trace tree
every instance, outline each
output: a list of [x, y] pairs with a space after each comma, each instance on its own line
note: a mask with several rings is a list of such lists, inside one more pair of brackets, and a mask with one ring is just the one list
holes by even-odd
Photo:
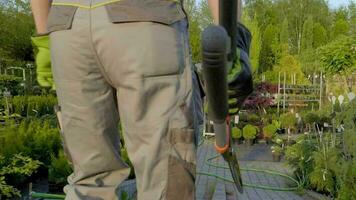
[[261, 48], [261, 38], [260, 31], [256, 17], [252, 18], [250, 18], [245, 12], [242, 17], [242, 21], [245, 26], [249, 29], [252, 35], [252, 38], [250, 50], [250, 59], [251, 65], [253, 72], [256, 72], [259, 67], [259, 60]]
[[262, 45], [259, 60], [259, 67], [258, 72], [261, 73], [268, 70], [272, 69], [273, 66], [276, 62], [275, 55], [273, 51], [273, 47], [277, 42], [277, 35], [277, 31], [274, 25], [270, 24], [268, 24], [263, 34], [262, 41]]
[[184, 1], [184, 6], [186, 13], [187, 11], [189, 22], [189, 36], [191, 51], [192, 60], [196, 63], [201, 62], [201, 37], [202, 29], [212, 23], [212, 17], [208, 6], [206, 1], [202, 1], [197, 5], [195, 0], [186, 0], [188, 1]]
[[245, 9], [250, 19], [255, 18], [257, 21], [259, 27], [263, 30], [267, 27], [267, 25], [273, 22], [276, 22], [277, 18], [276, 14], [273, 10], [273, 2], [270, 0], [245, 0], [246, 4]]
[[308, 16], [307, 20], [304, 22], [303, 27], [303, 31], [301, 43], [302, 43], [302, 50], [311, 49], [313, 44], [313, 21], [312, 16]]
[[299, 55], [298, 56], [298, 60], [300, 61], [301, 67], [302, 72], [306, 75], [311, 75], [315, 73], [319, 74], [321, 70], [321, 64], [319, 59], [317, 59], [318, 57], [318, 55], [315, 49], [307, 49], [309, 50], [305, 50]]
[[34, 30], [34, 24], [30, 13], [30, 9], [28, 1], [12, 0], [4, 2], [0, 2], [0, 25], [1, 29], [0, 34], [0, 55], [2, 60], [8, 60], [6, 59], [15, 60], [33, 60], [33, 54], [31, 42], [30, 38], [33, 34]]
[[323, 45], [327, 43], [327, 33], [325, 28], [319, 23], [315, 23], [314, 25], [313, 32], [313, 47], [316, 48]]
[[291, 53], [300, 53], [302, 48], [301, 47], [302, 43], [303, 27], [304, 23], [310, 15], [312, 17], [314, 22], [319, 22], [325, 27], [330, 27], [331, 21], [331, 17], [327, 2], [324, 0], [274, 0], [275, 7], [274, 12], [278, 13], [278, 18], [281, 24], [284, 19], [288, 19], [290, 38], [290, 43]]
[[288, 20], [286, 17], [283, 21], [281, 28], [280, 37], [280, 43], [283, 44], [288, 44], [289, 42], [289, 33], [288, 24]]
[[356, 21], [356, 3], [352, 1], [351, 0], [349, 7], [348, 7], [350, 19], [350, 23], [352, 26], [351, 25], [350, 31], [351, 33], [356, 34], [356, 25], [355, 27]]
[[334, 39], [341, 35], [346, 35], [349, 31], [350, 30], [348, 22], [344, 19], [338, 19], [335, 23], [332, 30], [332, 39]]
[[[330, 43], [318, 49], [318, 52], [322, 66], [323, 71], [328, 75], [339, 75], [344, 77], [346, 84], [346, 77], [350, 74], [356, 71], [356, 50], [354, 40], [352, 37], [342, 36]], [[349, 85], [349, 90], [352, 91], [352, 85], [353, 84]]]
[[[297, 84], [309, 84], [309, 82], [305, 77], [305, 75], [302, 70], [301, 67], [300, 63], [296, 57], [292, 55], [288, 54], [283, 54], [278, 64], [274, 66], [272, 70], [268, 71], [265, 73], [266, 79], [267, 80], [273, 83], [278, 83], [278, 79], [280, 72], [281, 74], [282, 78], [284, 73], [288, 76], [294, 75], [295, 74], [297, 82]], [[286, 79], [288, 84], [292, 81], [288, 78]]]
[[340, 20], [338, 19], [346, 20], [348, 19], [348, 15], [349, 15], [348, 11], [346, 7], [339, 7], [341, 8], [337, 9], [334, 15], [335, 15], [335, 21]]

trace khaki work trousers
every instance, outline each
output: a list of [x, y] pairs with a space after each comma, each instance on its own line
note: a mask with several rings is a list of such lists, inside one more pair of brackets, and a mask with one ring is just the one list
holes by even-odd
[[116, 191], [120, 183], [126, 179], [130, 170], [120, 157], [119, 148], [118, 119], [120, 118], [124, 132], [123, 134], [129, 157], [135, 170], [139, 200], [183, 200], [194, 199], [195, 186], [196, 147], [194, 143], [194, 121], [192, 103], [192, 75], [187, 34], [187, 24], [185, 19], [171, 25], [149, 22], [119, 23], [110, 23], [104, 6], [93, 9], [77, 9], [70, 29], [57, 31], [50, 33], [52, 67], [60, 105], [62, 110], [62, 134], [65, 150], [73, 165], [74, 172], [68, 178], [69, 183], [65, 188], [66, 200], [117, 200]]

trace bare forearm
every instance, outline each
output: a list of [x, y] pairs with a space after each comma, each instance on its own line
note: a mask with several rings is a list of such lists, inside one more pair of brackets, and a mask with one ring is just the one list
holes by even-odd
[[50, 8], [52, 0], [31, 0], [31, 6], [35, 22], [36, 28], [36, 30], [38, 34], [42, 34], [47, 33], [47, 21], [48, 15]]
[[[208, 0], [208, 4], [210, 8], [213, 18], [215, 24], [218, 24], [219, 22], [219, 0]], [[242, 0], [237, 0], [237, 20], [240, 21], [242, 14]]]
[[217, 24], [219, 23], [219, 0], [208, 0], [208, 4], [210, 8], [212, 16], [213, 16], [214, 23]]

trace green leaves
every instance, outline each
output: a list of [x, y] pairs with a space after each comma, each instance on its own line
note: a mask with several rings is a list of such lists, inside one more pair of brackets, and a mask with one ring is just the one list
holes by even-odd
[[314, 168], [312, 172], [310, 174], [310, 181], [311, 185], [317, 189], [317, 191], [325, 191], [329, 193], [335, 193], [336, 186], [335, 177], [335, 171], [337, 167], [336, 163], [338, 163], [339, 157], [339, 150], [336, 148], [329, 148], [325, 146], [324, 147], [318, 151], [313, 153], [314, 163]]
[[282, 126], [284, 126], [286, 128], [294, 128], [296, 124], [297, 121], [295, 115], [291, 113], [288, 113], [281, 115], [280, 119], [282, 124]]
[[287, 161], [288, 164], [294, 169], [294, 173], [299, 180], [301, 184], [302, 185], [306, 187], [309, 186], [309, 180], [308, 176], [311, 172], [313, 168], [313, 158], [312, 154], [316, 149], [316, 141], [312, 140], [307, 140], [306, 136], [301, 136], [298, 140], [296, 144], [287, 147], [285, 151], [285, 157]]
[[56, 96], [50, 95], [45, 95], [43, 96], [15, 96], [11, 98], [7, 98], [7, 103], [5, 99], [3, 99], [1, 103], [4, 105], [8, 103], [11, 109], [10, 108], [10, 113], [15, 113], [19, 114], [24, 117], [32, 117], [30, 116], [42, 117], [48, 115], [54, 114], [54, 105], [58, 105]]
[[246, 139], [255, 139], [257, 134], [257, 129], [258, 131], [257, 127], [249, 124], [243, 127], [243, 137]]
[[[28, 176], [32, 174], [39, 166], [42, 163], [38, 161], [35, 161], [29, 157], [24, 156], [20, 154], [15, 154], [8, 164], [6, 166], [2, 166], [0, 170], [0, 176], [2, 176], [8, 174], [20, 174]], [[0, 159], [4, 159], [4, 157], [0, 158]]]
[[316, 23], [314, 24], [313, 33], [313, 47], [316, 48], [320, 46], [325, 45], [328, 41], [327, 31], [326, 30], [324, 26], [323, 27], [320, 23]]
[[[356, 137], [354, 133], [355, 122], [354, 119], [356, 119], [353, 111], [349, 112], [348, 109], [354, 108], [354, 102], [351, 102], [342, 114], [337, 114], [335, 122], [340, 125], [342, 121], [345, 129], [342, 134], [328, 133], [310, 133], [302, 136], [297, 139], [297, 143], [286, 148], [285, 157], [288, 163], [294, 170], [295, 174], [303, 185], [307, 188], [316, 190], [323, 193], [330, 195], [336, 199], [341, 200], [356, 199], [356, 187], [354, 183], [356, 182], [356, 161], [355, 157], [356, 153]], [[314, 122], [317, 120], [322, 124], [325, 120], [322, 111], [319, 115], [307, 113], [309, 123]]]
[[336, 74], [345, 75], [356, 70], [356, 45], [354, 41], [351, 37], [342, 36], [334, 41], [318, 49], [323, 69], [327, 74], [332, 75]]
[[20, 191], [15, 188], [16, 187], [11, 186], [6, 183], [6, 176], [9, 175], [19, 175], [28, 177], [29, 176], [37, 170], [38, 168], [42, 163], [38, 161], [34, 160], [29, 157], [24, 156], [21, 154], [16, 154], [11, 158], [4, 158], [6, 157], [0, 155], [0, 196], [4, 196], [8, 198], [21, 196], [20, 195]]
[[232, 130], [232, 138], [234, 139], [238, 139], [242, 138], [242, 130], [236, 127], [233, 127]]
[[51, 155], [57, 155], [60, 148], [60, 138], [59, 133], [57, 128], [51, 125], [51, 121], [47, 120], [43, 121], [38, 119], [30, 119], [23, 120], [19, 125], [14, 122], [12, 121], [7, 121], [5, 127], [0, 131], [0, 135], [3, 138], [0, 144], [0, 153], [6, 157], [10, 157], [16, 154], [21, 153], [26, 156], [29, 156], [34, 159], [39, 160], [46, 166], [50, 165], [51, 161]]
[[49, 176], [49, 181], [52, 183], [63, 185], [65, 185], [67, 182], [67, 177], [72, 173], [72, 169], [68, 162], [68, 161], [63, 151], [62, 150], [58, 152], [58, 157], [57, 157], [54, 155], [52, 155], [51, 163], [49, 167], [49, 173], [48, 178]]
[[201, 33], [202, 31], [207, 25], [212, 23], [212, 17], [206, 1], [201, 1], [201, 2], [197, 4], [196, 1], [192, 0], [186, 0], [188, 1], [184, 1], [184, 7], [188, 15], [189, 21], [189, 35], [192, 59], [194, 63], [198, 63], [201, 62]]
[[307, 49], [311, 49], [313, 44], [313, 19], [311, 15], [309, 15], [307, 19], [304, 23], [303, 25], [302, 40], [302, 48], [303, 50]]
[[276, 132], [277, 131], [277, 127], [275, 125], [271, 124], [268, 124], [270, 125], [265, 125], [267, 126], [263, 127], [263, 133], [264, 137], [268, 138], [272, 138]]
[[4, 176], [0, 176], [0, 194], [4, 196], [9, 198], [12, 197], [16, 197], [14, 196], [19, 197], [20, 195], [20, 191], [15, 188], [14, 187], [7, 184], [5, 180], [5, 177]]
[[0, 36], [0, 48], [2, 51], [5, 58], [13, 60], [32, 60], [32, 47], [30, 38], [34, 31], [34, 23], [30, 11], [29, 2], [25, 1], [11, 0], [0, 4], [0, 25], [1, 29]]

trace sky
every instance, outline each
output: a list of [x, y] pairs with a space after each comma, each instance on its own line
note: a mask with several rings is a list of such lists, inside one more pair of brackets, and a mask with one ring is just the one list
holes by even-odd
[[[351, 1], [356, 2], [356, 0], [329, 0], [329, 4], [331, 8], [334, 8], [332, 9], [338, 8], [342, 6], [347, 6]], [[195, 0], [198, 2], [203, 1], [201, 0]]]
[[329, 0], [329, 4], [331, 8], [338, 8], [342, 6], [347, 6], [351, 1], [356, 2], [356, 0]]

